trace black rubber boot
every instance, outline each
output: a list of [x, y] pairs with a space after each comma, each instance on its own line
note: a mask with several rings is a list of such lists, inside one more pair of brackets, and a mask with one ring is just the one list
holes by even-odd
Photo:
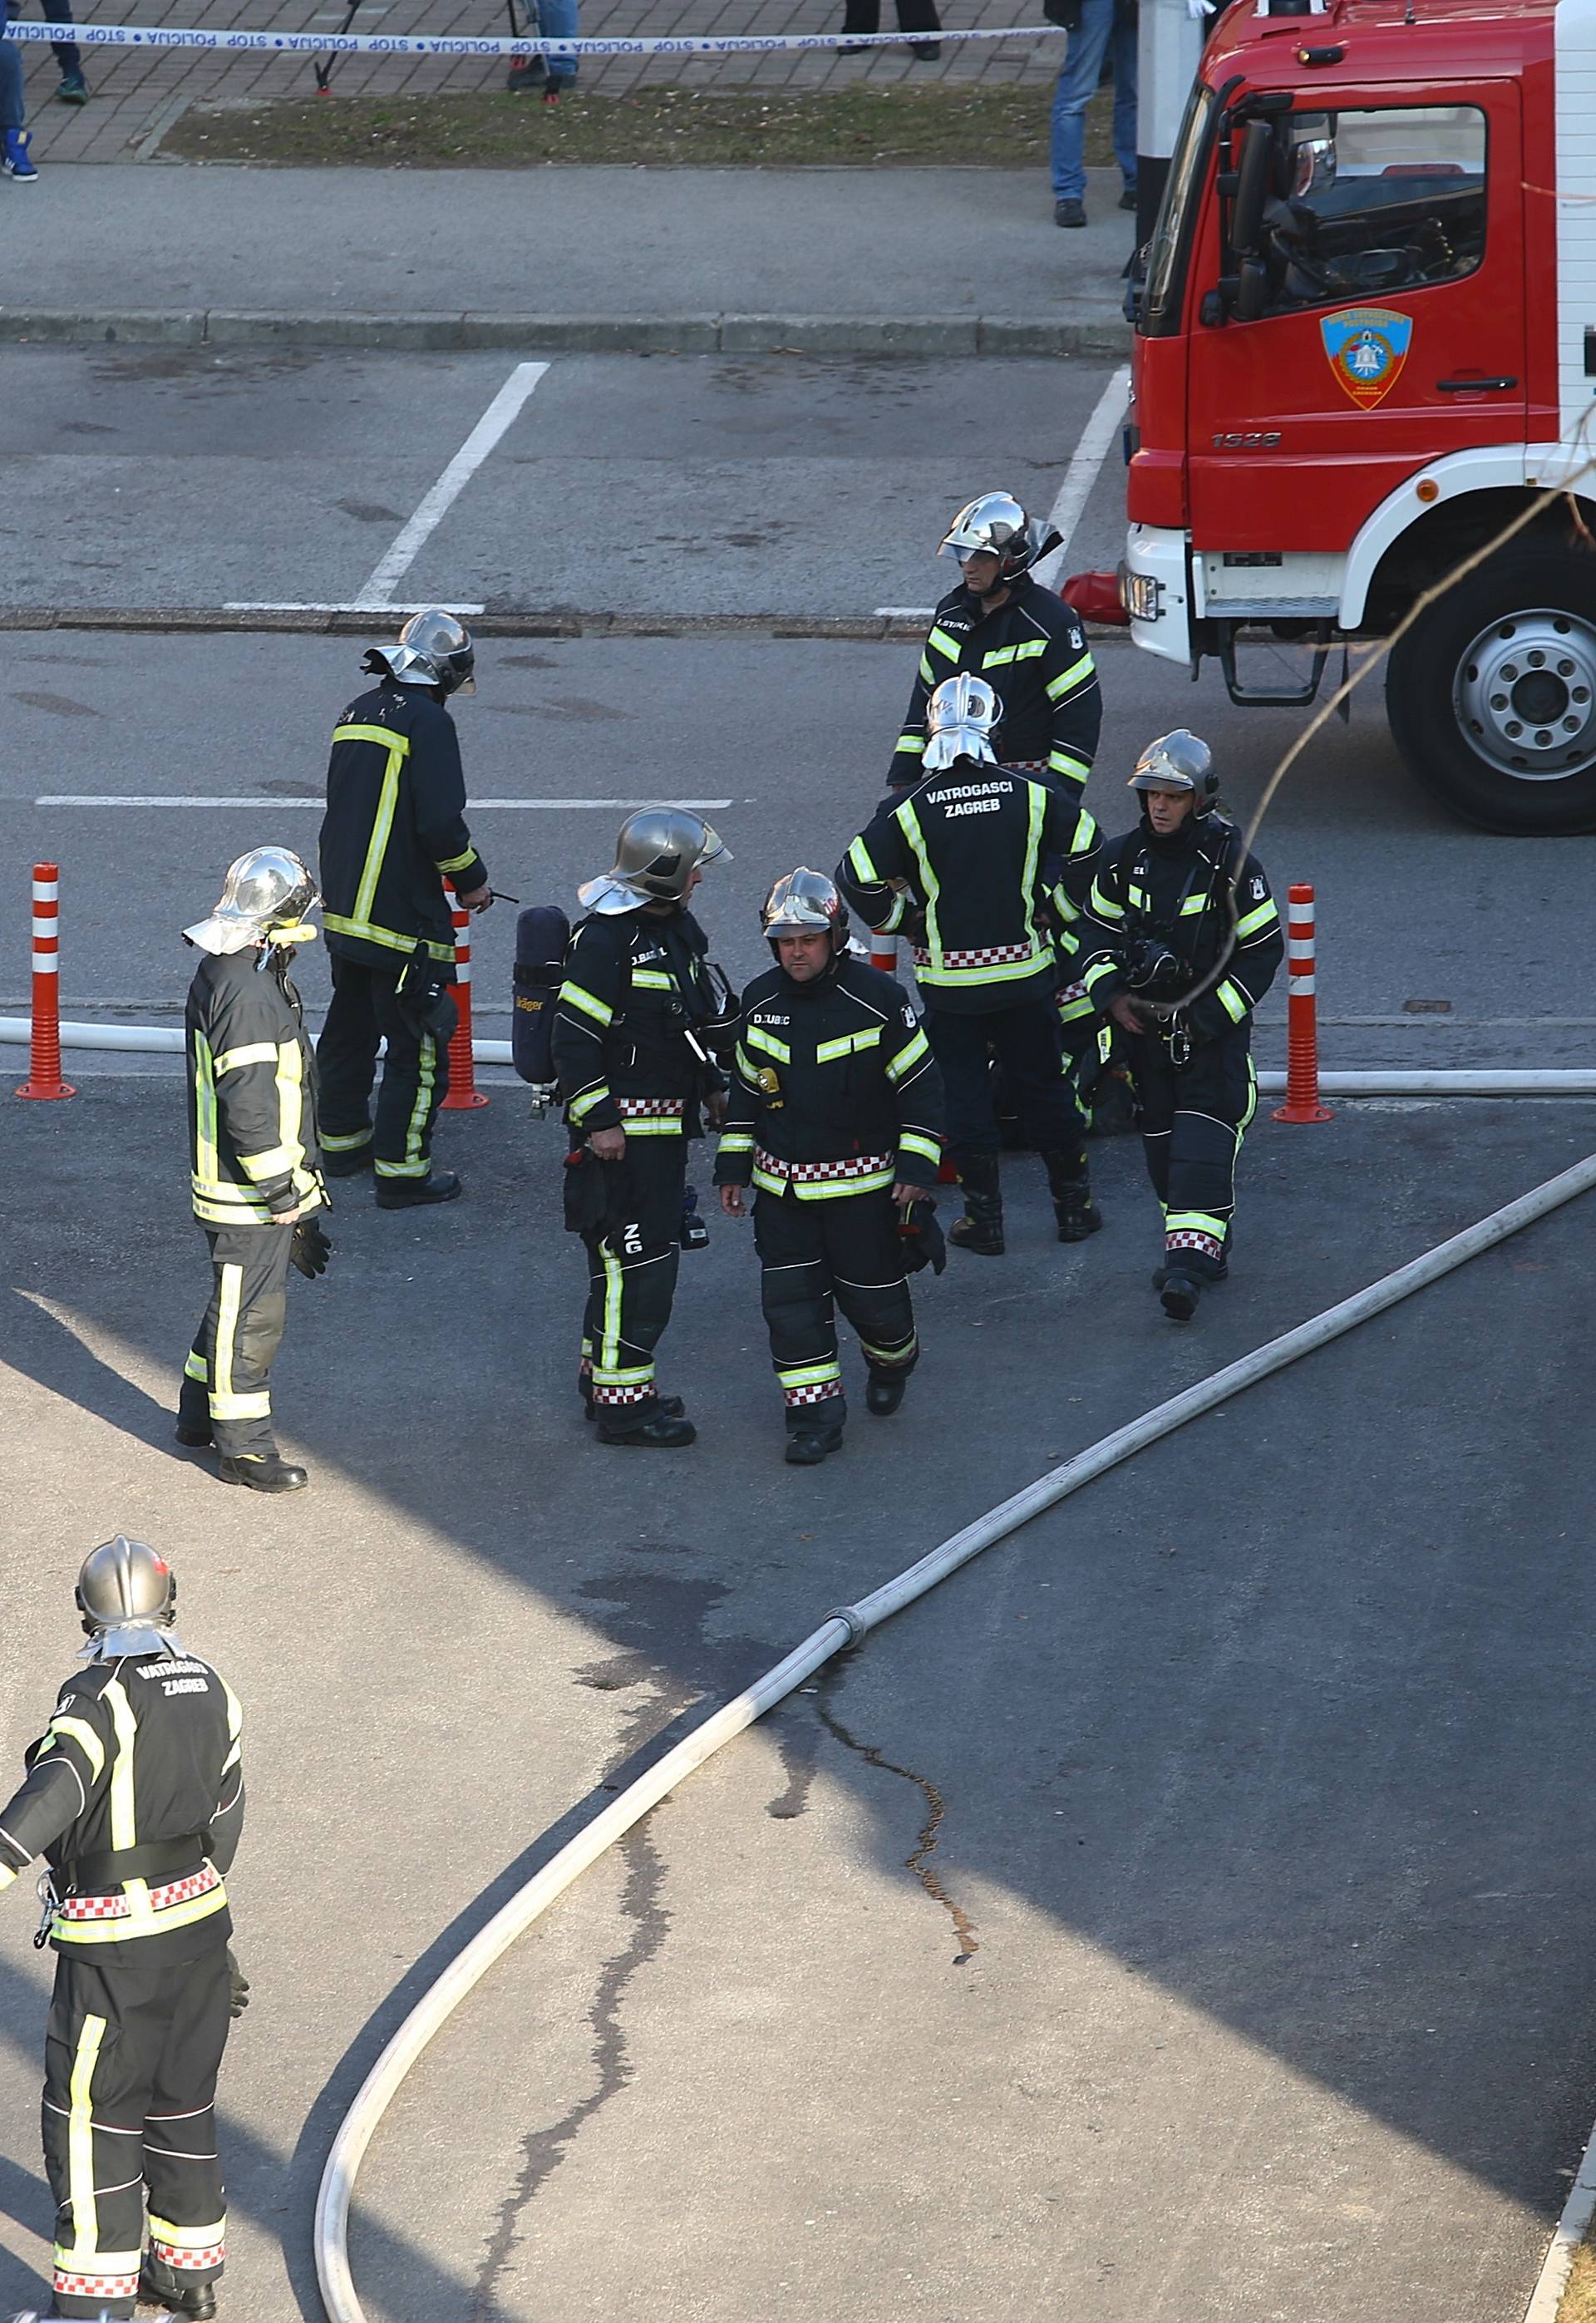
[[323, 1175], [330, 1179], [352, 1178], [372, 1170], [374, 1163], [371, 1145], [369, 1142], [362, 1146], [345, 1152], [321, 1154], [321, 1167]]
[[843, 1429], [840, 1424], [809, 1428], [788, 1435], [784, 1458], [788, 1464], [812, 1465], [821, 1464], [831, 1454], [840, 1450], [843, 1443]]
[[1169, 1267], [1165, 1272], [1160, 1293], [1163, 1308], [1169, 1318], [1179, 1322], [1188, 1322], [1195, 1316], [1203, 1287], [1200, 1279]]
[[625, 1427], [598, 1419], [597, 1440], [606, 1445], [643, 1448], [685, 1448], [696, 1440], [696, 1428], [683, 1417], [667, 1415], [662, 1402], [648, 1419]]
[[190, 1448], [198, 1448], [210, 1446], [214, 1440], [212, 1428], [208, 1422], [202, 1425], [193, 1425], [179, 1419], [174, 1432], [174, 1439], [179, 1445]]
[[995, 1256], [1004, 1254], [1000, 1166], [997, 1155], [964, 1154], [954, 1157], [964, 1201], [964, 1216], [951, 1225], [948, 1234], [949, 1242], [975, 1254]]
[[1084, 1152], [1047, 1151], [1042, 1153], [1054, 1207], [1059, 1243], [1080, 1242], [1101, 1229], [1105, 1219], [1092, 1199], [1087, 1166]]
[[427, 1179], [414, 1180], [378, 1178], [375, 1201], [378, 1207], [389, 1209], [399, 1209], [439, 1204], [457, 1198], [463, 1190], [462, 1182], [455, 1173], [434, 1171]]
[[206, 2323], [216, 2315], [217, 2304], [214, 2282], [183, 2284], [162, 2280], [167, 2272], [146, 2255], [140, 2269], [138, 2300], [161, 2307], [170, 2312], [194, 2318], [196, 2323]]
[[242, 1485], [263, 1493], [280, 1494], [304, 1488], [309, 1481], [306, 1468], [285, 1461], [277, 1453], [268, 1455], [224, 1457], [219, 1462], [219, 1475], [222, 1482]]
[[872, 1368], [868, 1374], [866, 1399], [867, 1411], [876, 1416], [889, 1416], [897, 1411], [903, 1402], [908, 1382], [908, 1373], [906, 1369], [886, 1370]]

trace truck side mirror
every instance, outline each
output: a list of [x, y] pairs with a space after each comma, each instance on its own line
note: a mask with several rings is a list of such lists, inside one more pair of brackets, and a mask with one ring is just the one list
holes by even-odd
[[1267, 268], [1260, 257], [1249, 254], [1238, 260], [1233, 309], [1235, 321], [1248, 323], [1260, 318], [1265, 311], [1268, 302], [1269, 283]]
[[1243, 148], [1236, 174], [1236, 188], [1230, 220], [1230, 241], [1233, 251], [1242, 256], [1257, 253], [1260, 248], [1274, 136], [1271, 125], [1268, 121], [1257, 120], [1247, 124]]

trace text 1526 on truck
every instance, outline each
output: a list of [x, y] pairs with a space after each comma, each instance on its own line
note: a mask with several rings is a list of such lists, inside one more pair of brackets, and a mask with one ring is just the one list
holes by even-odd
[[[1392, 647], [1386, 672], [1387, 717], [1415, 776], [1463, 817], [1499, 832], [1550, 833], [1596, 829], [1596, 0], [1237, 0], [1208, 46], [1178, 142], [1147, 261], [1137, 332], [1125, 556], [1119, 600], [1138, 646], [1182, 663], [1216, 656], [1235, 702], [1313, 699], [1333, 643], [1388, 638], [1427, 591], [1553, 486], [1566, 490], [1417, 619]], [[1250, 640], [1299, 639], [1316, 649], [1300, 691], [1249, 688], [1238, 663]]]

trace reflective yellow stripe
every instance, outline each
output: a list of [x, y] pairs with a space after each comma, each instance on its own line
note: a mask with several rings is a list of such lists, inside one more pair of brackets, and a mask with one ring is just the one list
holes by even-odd
[[369, 922], [396, 810], [400, 768], [410, 749], [408, 738], [381, 726], [353, 725], [335, 729], [334, 741], [366, 740], [386, 748], [387, 754], [366, 858], [352, 910], [356, 921]]
[[678, 1118], [629, 1118], [620, 1124], [628, 1140], [639, 1136], [680, 1136], [685, 1134], [683, 1120]]
[[243, 1269], [236, 1263], [225, 1263], [221, 1270], [216, 1342], [215, 1379], [210, 1406], [213, 1418], [220, 1416], [217, 1400], [229, 1400], [234, 1393], [233, 1370], [237, 1318], [241, 1301]]
[[886, 1070], [889, 1079], [894, 1082], [898, 1081], [909, 1069], [929, 1051], [929, 1043], [923, 1030], [918, 1030], [911, 1041], [887, 1062]]
[[900, 1148], [902, 1152], [915, 1153], [934, 1163], [940, 1163], [940, 1148], [937, 1142], [916, 1132], [904, 1132], [900, 1137]]
[[[745, 1041], [749, 1048], [764, 1051], [783, 1062], [791, 1063], [791, 1051], [789, 1045], [757, 1024], [749, 1024], [745, 1031]], [[825, 1054], [824, 1047], [817, 1054]]]
[[870, 883], [880, 884], [879, 875], [866, 847], [863, 835], [859, 835], [851, 844], [848, 849], [848, 859], [861, 879]]
[[606, 1085], [600, 1085], [573, 1100], [569, 1107], [572, 1123], [579, 1123], [597, 1106], [610, 1099], [610, 1092]]
[[208, 1382], [208, 1366], [204, 1357], [191, 1351], [185, 1362], [184, 1373], [186, 1377], [202, 1383]]
[[982, 668], [989, 668], [1012, 663], [1015, 655], [1015, 648], [1012, 646], [989, 651], [983, 656]]
[[1046, 690], [1048, 696], [1056, 702], [1095, 674], [1095, 666], [1090, 651], [1048, 684]]
[[234, 1691], [225, 1679], [219, 1678], [226, 1703], [229, 1741], [237, 1741], [242, 1735], [243, 1719], [242, 1707]]
[[666, 972], [645, 969], [633, 969], [630, 980], [634, 987], [656, 989], [674, 990], [674, 978]]
[[51, 1921], [51, 1937], [56, 1942], [76, 1946], [133, 1942], [149, 1935], [165, 1933], [195, 1923], [227, 1908], [225, 1887], [219, 1881], [216, 1887], [184, 1903], [133, 1918], [86, 1922], [66, 1921], [58, 1914]]
[[958, 661], [962, 649], [960, 645], [938, 626], [933, 626], [929, 634], [927, 643], [929, 647], [935, 649], [945, 656]]
[[895, 752], [918, 756], [922, 754], [925, 747], [924, 737], [904, 732], [900, 736], [895, 746]]
[[0, 1891], [16, 1880], [17, 1873], [4, 1863], [0, 1863]]
[[1234, 1022], [1239, 1023], [1248, 1012], [1249, 1003], [1246, 997], [1232, 980], [1227, 978], [1218, 985], [1216, 996]]
[[568, 980], [563, 984], [558, 996], [560, 1005], [569, 1004], [603, 1026], [608, 1026], [613, 1022], [613, 1009], [574, 982]]
[[406, 1140], [406, 1162], [417, 1174], [425, 1174], [427, 1165], [424, 1151], [424, 1139], [428, 1124], [436, 1077], [437, 1042], [431, 1033], [423, 1033], [419, 1044], [417, 1088], [407, 1125]]
[[1203, 913], [1208, 906], [1208, 895], [1205, 893], [1189, 896], [1181, 904], [1179, 916], [1195, 916]]
[[752, 1133], [725, 1132], [719, 1140], [718, 1154], [738, 1153], [753, 1151], [755, 1141]]
[[922, 681], [929, 686], [934, 685], [936, 682], [936, 673], [927, 655], [922, 655], [919, 666], [919, 674]]
[[1090, 762], [1062, 748], [1055, 748], [1050, 752], [1049, 764], [1050, 771], [1078, 777], [1084, 783], [1090, 773]]
[[104, 1688], [100, 1698], [109, 1712], [115, 1731], [115, 1750], [110, 1784], [110, 1844], [115, 1850], [137, 1845], [136, 1805], [134, 1763], [137, 1728], [133, 1710], [120, 1681], [113, 1678]]
[[225, 2213], [213, 2224], [197, 2227], [175, 2225], [151, 2213], [148, 2222], [151, 2236], [175, 2249], [207, 2249], [223, 2243], [225, 2233]]
[[104, 1747], [96, 1731], [85, 1721], [68, 1714], [58, 1714], [50, 1721], [49, 1732], [73, 1740], [87, 1758], [94, 1777], [96, 1780], [104, 1770], [105, 1757]]
[[298, 1038], [280, 1043], [276, 1078], [279, 1109], [279, 1130], [287, 1169], [298, 1179], [306, 1157], [302, 1140], [304, 1060]]
[[1124, 906], [1109, 898], [1103, 891], [1099, 884], [1095, 879], [1090, 893], [1090, 907], [1095, 915], [1109, 920], [1122, 920], [1124, 916]]
[[444, 964], [453, 963], [456, 956], [453, 941], [446, 943], [388, 930], [365, 918], [340, 915], [324, 910], [324, 926], [330, 932], [342, 933], [411, 957], [418, 952]]
[[931, 973], [934, 975], [940, 964], [942, 949], [937, 909], [940, 886], [927, 854], [922, 832], [913, 803], [905, 801], [896, 813], [895, 820], [915, 855], [920, 872], [920, 889], [924, 900], [926, 924], [926, 946], [931, 957]]
[[1205, 1232], [1223, 1240], [1226, 1231], [1226, 1222], [1214, 1215], [1193, 1211], [1180, 1212], [1166, 1208], [1165, 1215], [1166, 1228], [1172, 1231], [1186, 1230]]
[[230, 1071], [255, 1063], [276, 1062], [277, 1045], [270, 1041], [244, 1045], [226, 1051], [215, 1060], [214, 1071], [217, 1079]]
[[196, 1029], [193, 1037], [193, 1058], [196, 1107], [196, 1186], [200, 1180], [216, 1180], [219, 1177], [219, 1162], [216, 1142], [216, 1103], [213, 1053], [204, 1033]]
[[852, 1053], [861, 1052], [880, 1043], [882, 1028], [877, 1025], [817, 1044], [815, 1054], [815, 1062], [832, 1060]]
[[240, 1154], [238, 1158], [243, 1170], [252, 1181], [259, 1182], [266, 1179], [290, 1172], [295, 1156], [287, 1148], [280, 1144], [254, 1154]]
[[881, 1189], [892, 1186], [895, 1172], [890, 1168], [862, 1177], [839, 1181], [820, 1181], [791, 1180], [791, 1191], [802, 1201], [826, 1200]]
[[1237, 939], [1243, 940], [1270, 925], [1278, 923], [1279, 914], [1274, 900], [1270, 898], [1243, 917], [1237, 923]]
[[[86, 2016], [77, 2043], [69, 2082], [68, 2198], [72, 2212], [73, 2244], [65, 2260], [69, 2266], [79, 2257], [97, 2256], [97, 2211], [95, 2190], [92, 2126], [92, 2080], [108, 2020], [91, 2015]], [[137, 2259], [127, 2272], [136, 2271]]]
[[463, 868], [476, 858], [474, 848], [468, 847], [464, 852], [449, 858], [435, 858], [436, 868], [443, 874], [452, 874]]
[[595, 1362], [595, 1369], [614, 1370], [619, 1354], [622, 1294], [622, 1270], [619, 1260], [605, 1247], [601, 1245], [601, 1253], [605, 1277], [605, 1286], [599, 1351]]
[[783, 1387], [823, 1383], [840, 1378], [840, 1365], [837, 1360], [787, 1369], [778, 1368], [776, 1375]]
[[1071, 857], [1090, 851], [1097, 837], [1097, 827], [1093, 817], [1083, 810], [1078, 815], [1076, 829], [1070, 849]]

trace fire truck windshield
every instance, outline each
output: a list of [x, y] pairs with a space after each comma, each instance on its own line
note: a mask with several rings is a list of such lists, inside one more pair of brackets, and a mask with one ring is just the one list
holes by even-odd
[[1164, 335], [1178, 330], [1181, 302], [1215, 101], [1214, 91], [1200, 82], [1195, 87], [1179, 132], [1154, 230], [1149, 246], [1147, 279], [1138, 326], [1148, 335]]
[[1408, 290], [1467, 275], [1481, 263], [1486, 231], [1487, 130], [1484, 114], [1475, 107], [1432, 106], [1295, 113], [1277, 131], [1276, 197], [1265, 211], [1269, 295], [1265, 312], [1276, 312], [1381, 291]]

